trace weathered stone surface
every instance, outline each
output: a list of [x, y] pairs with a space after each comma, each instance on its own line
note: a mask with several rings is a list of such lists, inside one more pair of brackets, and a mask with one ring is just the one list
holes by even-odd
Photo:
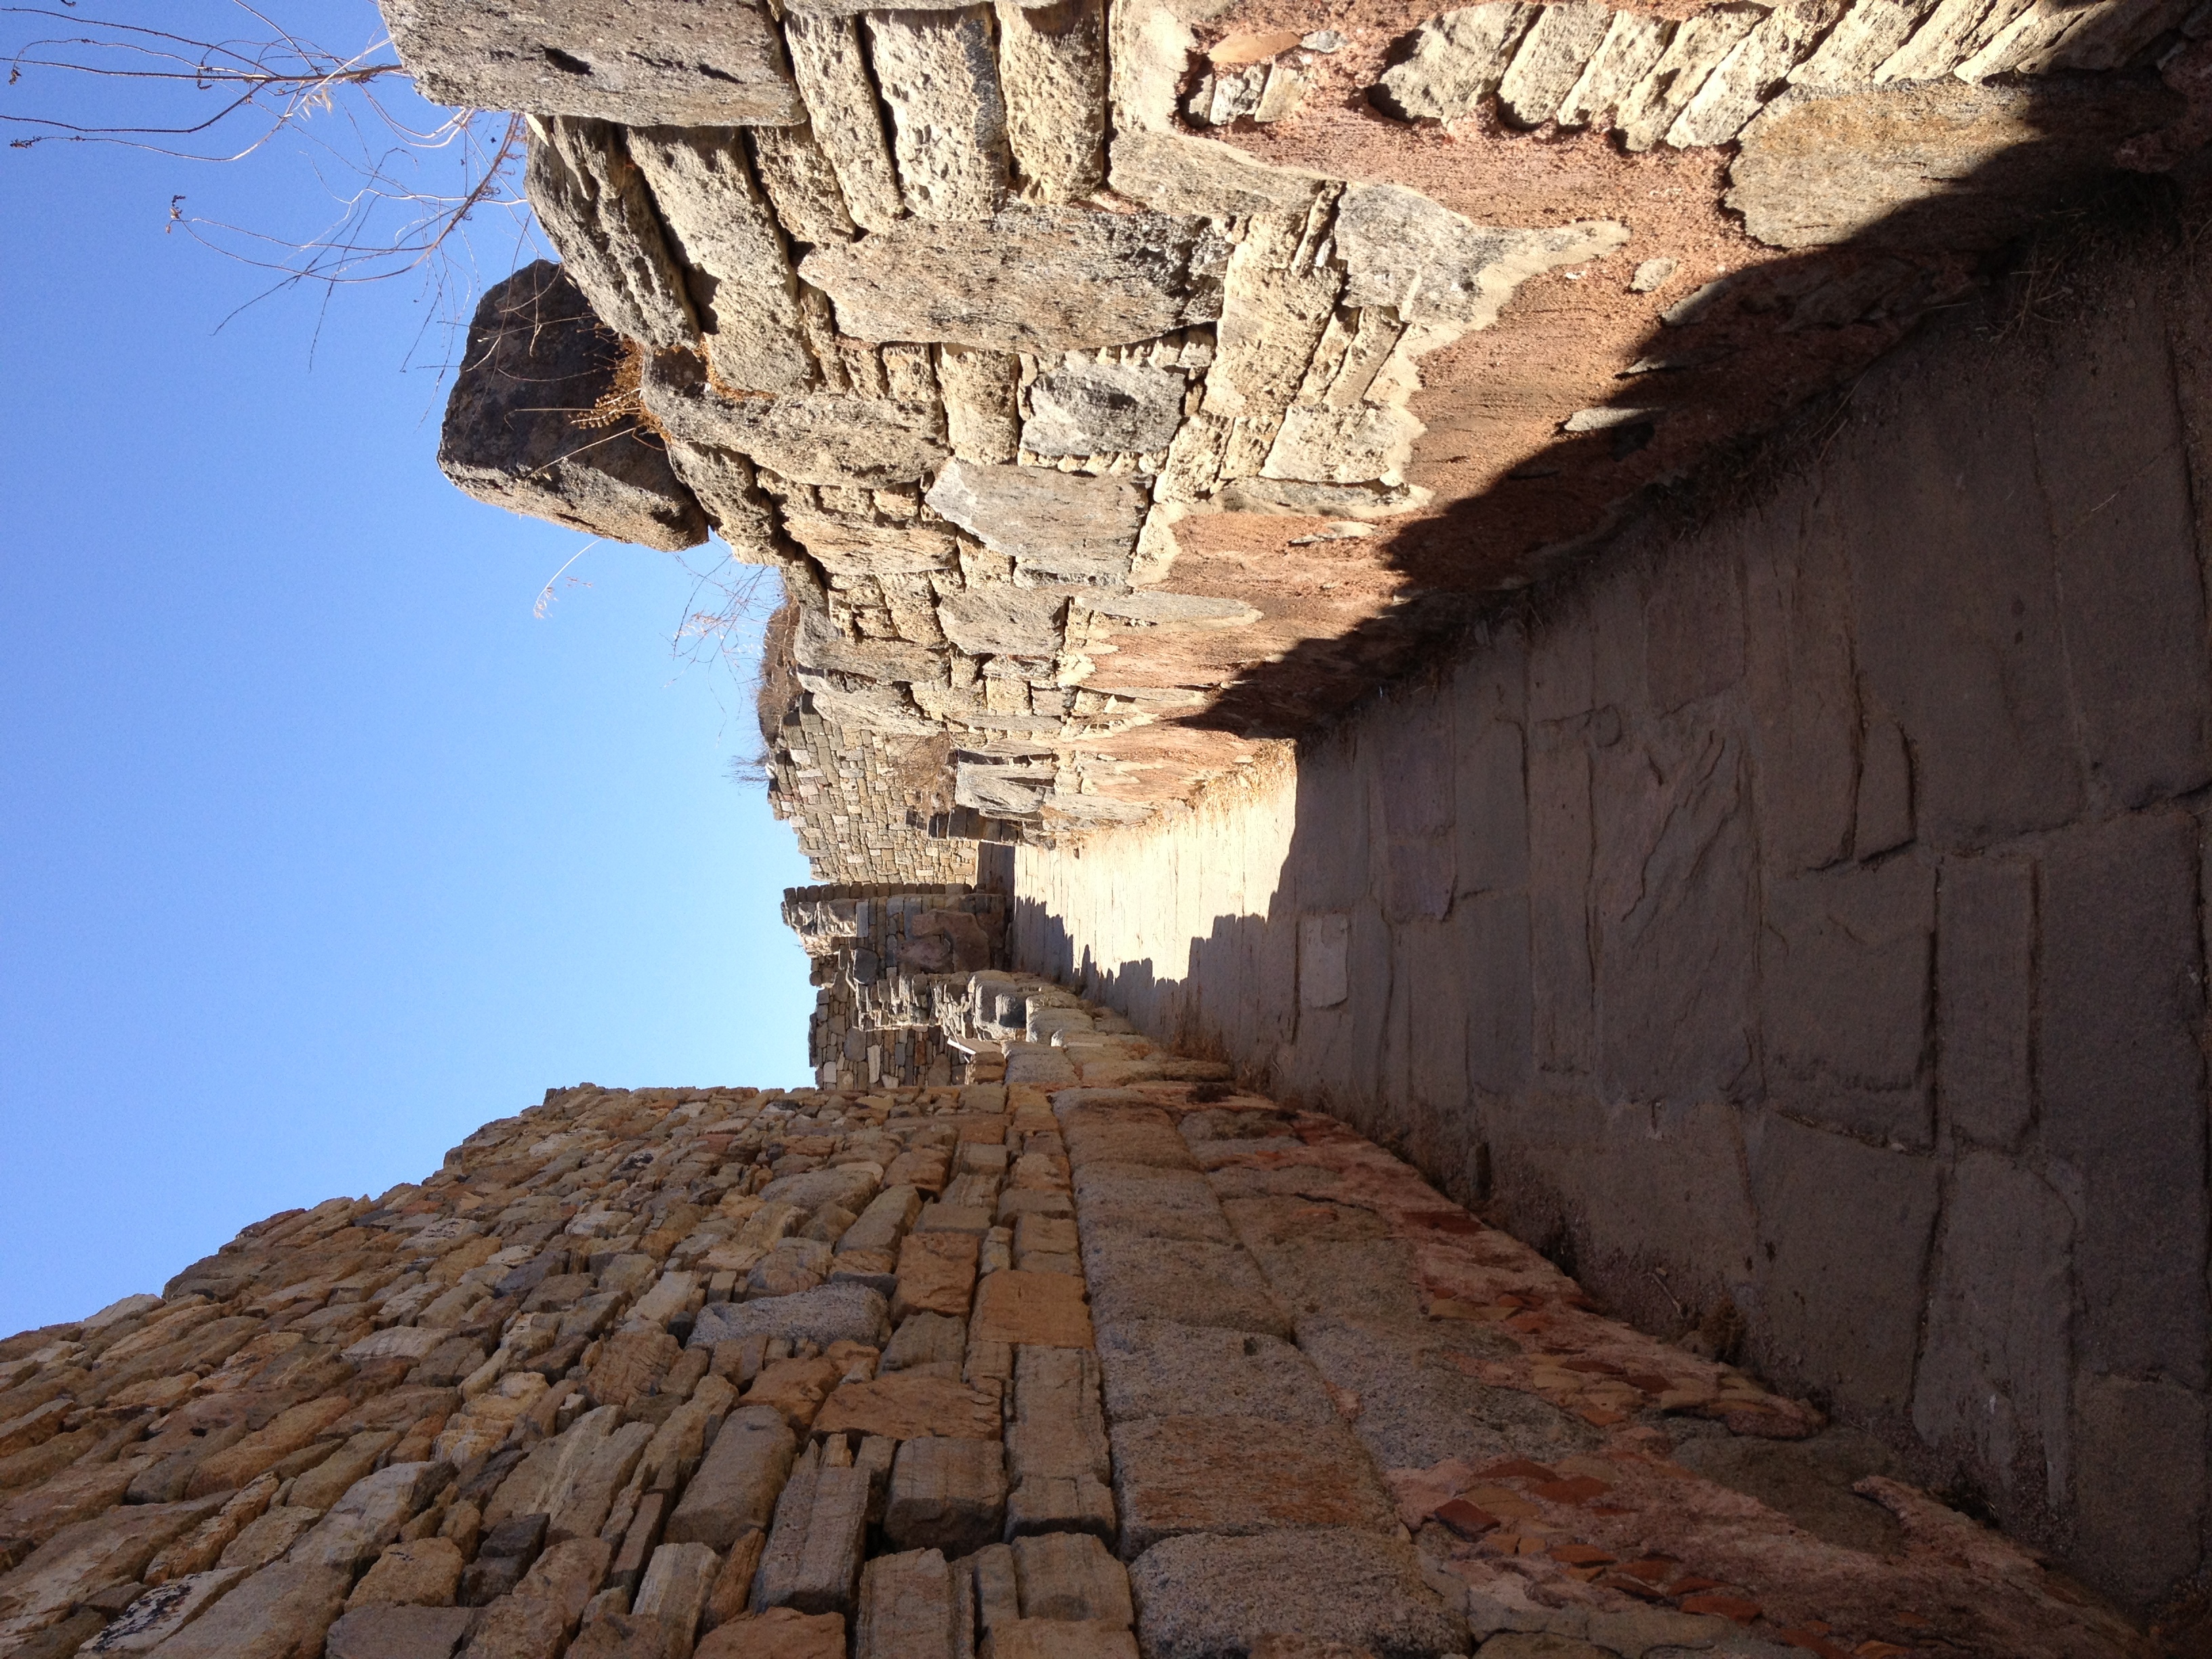
[[1115, 1423], [1156, 1417], [1194, 1415], [1209, 1413], [1326, 1427], [1340, 1419], [1310, 1361], [1281, 1338], [1217, 1327], [1186, 1325], [1156, 1320], [1133, 1320], [1108, 1329], [1098, 1340], [1105, 1413]]
[[1042, 455], [1080, 457], [1118, 452], [1154, 453], [1165, 450], [1181, 423], [1188, 379], [1180, 373], [1142, 364], [1074, 361], [1039, 376], [1030, 388], [1030, 413], [1021, 427], [1021, 447]]
[[737, 451], [768, 471], [795, 482], [821, 485], [873, 487], [915, 482], [933, 473], [945, 455], [935, 436], [936, 412], [932, 404], [816, 393], [757, 399], [726, 397], [706, 384], [698, 361], [681, 354], [664, 354], [648, 368], [642, 384], [645, 404], [672, 434], [687, 441]]
[[588, 300], [599, 318], [618, 334], [658, 349], [696, 348], [701, 331], [683, 276], [669, 249], [646, 178], [630, 158], [625, 132], [609, 123], [562, 117], [548, 119], [533, 131], [526, 178], [526, 191], [541, 225], [562, 257], [564, 270]]
[[991, 12], [980, 4], [957, 10], [911, 9], [866, 14], [871, 67], [890, 119], [893, 148], [907, 211], [919, 220], [941, 222], [988, 220], [1005, 202], [1009, 167], [1005, 106], [991, 42]]
[[1153, 1659], [1206, 1659], [1223, 1652], [1249, 1651], [1267, 1635], [1299, 1637], [1398, 1659], [1468, 1652], [1468, 1626], [1423, 1582], [1411, 1548], [1393, 1540], [1362, 1531], [1325, 1528], [1246, 1537], [1187, 1536], [1162, 1541], [1131, 1565], [1140, 1645]]
[[945, 410], [950, 441], [956, 456], [985, 465], [1014, 461], [1019, 444], [1019, 417], [1016, 401], [1020, 365], [1016, 355], [945, 343], [936, 349], [936, 368]]
[[863, 1569], [854, 1647], [857, 1659], [956, 1659], [966, 1652], [971, 1632], [960, 1627], [963, 1608], [943, 1553], [933, 1548], [877, 1557]]
[[487, 291], [471, 324], [460, 372], [448, 402], [439, 451], [440, 467], [457, 485], [483, 501], [592, 534], [670, 550], [696, 545], [707, 532], [699, 503], [672, 471], [666, 453], [641, 437], [634, 417], [625, 415], [604, 428], [586, 428], [575, 422], [613, 389], [621, 349], [560, 267], [541, 260]]
[[378, 1607], [350, 1610], [331, 1627], [324, 1650], [325, 1659], [448, 1659], [470, 1632], [477, 1615], [473, 1609], [447, 1607]]
[[1018, 1577], [1020, 1606], [1024, 1618], [1099, 1624], [1127, 1630], [1135, 1621], [1126, 1570], [1099, 1539], [1081, 1534], [1065, 1533], [1015, 1539], [1011, 1547]]
[[1668, 144], [1681, 147], [1728, 143], [1757, 112], [1771, 91], [1823, 35], [1843, 9], [1842, 0], [1787, 0], [1760, 20], [1710, 73], [1665, 135]]
[[1291, 1324], [1249, 1255], [1238, 1247], [1187, 1240], [1121, 1236], [1085, 1239], [1084, 1263], [1098, 1322], [1109, 1328], [1133, 1320], [1164, 1320], [1194, 1325], [1214, 1326], [1280, 1337], [1290, 1335]]
[[627, 150], [647, 185], [701, 328], [707, 357], [720, 383], [738, 390], [779, 392], [810, 386], [817, 376], [801, 325], [796, 286], [776, 221], [749, 170], [744, 139], [733, 132], [653, 129], [629, 132]]
[[711, 126], [787, 123], [802, 115], [769, 9], [744, 3], [706, 9], [678, 0], [583, 0], [548, 14], [466, 0], [385, 0], [384, 16], [400, 54], [426, 97], [459, 106], [594, 117], [633, 126], [660, 125]]
[[1768, 104], [1744, 129], [1725, 202], [1743, 215], [1749, 234], [1771, 246], [1795, 248], [1841, 242], [1918, 248], [1982, 249], [2008, 240], [2042, 216], [2078, 203], [2112, 171], [2118, 145], [2172, 118], [2179, 108], [2164, 88], [2121, 82], [2008, 87], [1974, 86], [1948, 80], [1864, 88], [1793, 87]]
[[790, 1608], [772, 1608], [756, 1617], [732, 1620], [705, 1638], [696, 1650], [695, 1659], [846, 1659], [845, 1619], [842, 1613], [805, 1614]]
[[901, 1550], [941, 1550], [950, 1556], [963, 1556], [1000, 1538], [1007, 1494], [1002, 1450], [995, 1437], [987, 1439], [929, 1437], [908, 1440], [900, 1446], [892, 1469], [884, 1527], [885, 1539]]
[[939, 620], [948, 641], [972, 655], [1049, 658], [1060, 650], [1068, 594], [1061, 587], [1015, 588], [993, 586], [947, 595], [939, 606]]
[[1071, 581], [1126, 580], [1135, 554], [1136, 542], [1149, 503], [1142, 488], [1123, 477], [1099, 477], [1032, 467], [979, 465], [957, 459], [946, 465], [925, 497], [933, 510], [977, 536], [987, 546], [1016, 559], [1017, 568]]
[[574, 1632], [610, 1562], [612, 1549], [604, 1540], [575, 1539], [551, 1547], [541, 1554], [512, 1593], [483, 1609], [464, 1653], [467, 1659], [514, 1659], [559, 1652]]
[[798, 84], [804, 94], [812, 131], [840, 185], [842, 204], [854, 223], [866, 231], [882, 232], [895, 223], [905, 211], [855, 18], [797, 11], [785, 20], [784, 31]]
[[924, 1312], [964, 1318], [969, 1309], [977, 1274], [978, 1240], [971, 1235], [942, 1232], [916, 1232], [908, 1235], [901, 1246], [898, 1261], [898, 1289], [892, 1300], [892, 1316], [902, 1322], [911, 1315]]
[[702, 1543], [665, 1544], [656, 1550], [637, 1591], [631, 1610], [635, 1615], [659, 1620], [679, 1649], [690, 1646], [721, 1565], [714, 1551]]
[[871, 1481], [865, 1469], [829, 1464], [821, 1447], [811, 1447], [798, 1463], [778, 1502], [774, 1523], [754, 1586], [753, 1606], [757, 1611], [789, 1607], [803, 1613], [849, 1614], [853, 1610], [869, 1519]]
[[781, 224], [796, 240], [816, 244], [848, 240], [857, 233], [835, 169], [809, 123], [802, 121], [788, 127], [757, 127], [747, 134], [758, 179]]
[[1107, 70], [1103, 0], [1063, 0], [1031, 9], [1012, 0], [998, 0], [997, 53], [1006, 104], [1006, 133], [1024, 199], [1048, 204], [1069, 203], [1089, 195], [1104, 185]]
[[1084, 1298], [1084, 1284], [1060, 1274], [1035, 1273], [1008, 1269], [991, 1273], [981, 1280], [969, 1327], [970, 1344], [988, 1343], [1086, 1348], [1093, 1346], [1091, 1315]]
[[1604, 39], [1558, 109], [1556, 119], [1562, 127], [1610, 126], [1620, 107], [1663, 57], [1678, 26], [1671, 20], [1638, 12], [1615, 10]]
[[1212, 1415], [1140, 1419], [1117, 1423], [1111, 1432], [1115, 1488], [1121, 1523], [1120, 1551], [1130, 1561], [1163, 1539], [1190, 1533], [1240, 1535], [1298, 1528], [1353, 1528], [1387, 1533], [1392, 1510], [1364, 1449], [1341, 1423], [1319, 1425]]
[[1536, 17], [1518, 46], [1498, 87], [1499, 109], [1515, 125], [1533, 128], [1553, 118], [1603, 41], [1615, 15], [1612, 9], [1590, 0], [1563, 0], [1536, 9]]
[[989, 1440], [995, 1447], [1000, 1431], [999, 1403], [994, 1395], [967, 1387], [955, 1377], [902, 1372], [868, 1381], [844, 1382], [827, 1399], [813, 1425], [816, 1434], [879, 1436], [900, 1441], [930, 1436]]
[[1623, 143], [1632, 151], [1645, 150], [1660, 142], [1700, 89], [1713, 70], [1767, 15], [1763, 6], [1724, 5], [1691, 15], [1676, 26], [1663, 53], [1620, 101], [1615, 118]]
[[817, 249], [801, 262], [800, 276], [831, 295], [841, 329], [859, 339], [941, 342], [1000, 350], [1053, 351], [1133, 343], [1219, 316], [1221, 264], [1227, 252], [1201, 220], [1155, 213], [1120, 216], [1049, 206], [1009, 208], [987, 221], [951, 224], [909, 220], [856, 244]]
[[166, 1659], [306, 1659], [322, 1651], [325, 1635], [342, 1612], [350, 1572], [344, 1567], [321, 1563], [286, 1560], [265, 1567], [239, 1585], [157, 1649]]
[[1514, 50], [1540, 8], [1509, 0], [1449, 11], [1425, 24], [1415, 33], [1411, 54], [1383, 73], [1379, 100], [1386, 109], [1406, 118], [1424, 118], [1449, 121], [1471, 115], [1498, 86], [1512, 60]]
[[1411, 460], [1415, 442], [1427, 428], [1408, 411], [1401, 408], [1367, 406], [1348, 410], [1321, 409], [1294, 405], [1285, 412], [1282, 427], [1261, 470], [1264, 477], [1322, 483], [1399, 482], [1402, 470]]
[[1549, 270], [1601, 257], [1628, 241], [1627, 228], [1608, 221], [1582, 221], [1550, 230], [1516, 230], [1478, 226], [1414, 191], [1396, 185], [1376, 185], [1348, 188], [1339, 207], [1335, 234], [1346, 273], [1344, 299], [1347, 306], [1396, 306], [1411, 319], [1454, 323], [1474, 328], [1488, 328], [1520, 283]]
[[702, 1542], [718, 1549], [728, 1549], [746, 1530], [768, 1527], [774, 1516], [775, 1504], [796, 1455], [797, 1442], [778, 1412], [763, 1406], [741, 1407], [727, 1418], [669, 1521], [665, 1537], [670, 1543]]
[[450, 1606], [455, 1601], [465, 1563], [459, 1547], [448, 1538], [433, 1537], [388, 1545], [346, 1600], [349, 1610], [374, 1606]]
[[993, 1630], [988, 1648], [992, 1659], [1137, 1659], [1139, 1649], [1129, 1631], [1103, 1622], [1081, 1623], [1025, 1618], [1002, 1621]]
[[248, 1577], [246, 1570], [228, 1568], [175, 1578], [137, 1597], [78, 1652], [88, 1654], [140, 1653], [150, 1651], [194, 1620], [213, 1603]]

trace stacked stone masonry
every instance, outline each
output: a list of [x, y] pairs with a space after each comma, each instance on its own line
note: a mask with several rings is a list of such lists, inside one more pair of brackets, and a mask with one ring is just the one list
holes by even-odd
[[[2166, 167], [2209, 133], [2207, 17], [2197, 0], [1812, 0], [1706, 6], [1674, 18], [1587, 3], [1485, 4], [1389, 28], [1195, 34], [1219, 10], [1145, 0], [876, 11], [845, 4], [507, 8], [480, 0], [386, 0], [395, 40], [433, 96], [527, 112], [529, 200], [562, 264], [532, 265], [484, 298], [441, 451], [457, 483], [505, 506], [660, 546], [720, 536], [735, 557], [780, 568], [795, 613], [794, 673], [813, 712], [846, 738], [948, 744], [941, 803], [868, 800], [840, 836], [794, 807], [823, 878], [945, 874], [911, 832], [955, 810], [1048, 834], [1139, 822], [1297, 727], [1298, 711], [1356, 690], [1359, 654], [1299, 668], [1296, 698], [1203, 726], [1193, 719], [1297, 650], [1382, 623], [1421, 587], [1496, 589], [1616, 520], [1636, 489], [1775, 410], [1699, 373], [1795, 334], [1781, 402], [1861, 369], [1916, 319], [1974, 287], [1978, 257], [2122, 167]], [[1473, 367], [1462, 338], [1495, 329], [1520, 290], [1583, 283], [1642, 296], [1635, 313], [1673, 338], [1624, 356], [1600, 402], [1562, 404], [1528, 428], [1588, 474], [1554, 505], [1519, 512], [1495, 549], [1455, 528], [1456, 510], [1521, 475], [1510, 457], [1458, 473], [1462, 428], [1424, 363]], [[1525, 169], [1513, 133], [1609, 134], [1603, 215], [1515, 195], [1524, 223], [1477, 219], [1445, 204], [1453, 122], [1491, 126], [1472, 176]], [[1732, 255], [1697, 270], [1621, 217], [1638, 155], [1655, 148], [1735, 148], [1705, 210]], [[808, 736], [808, 762], [777, 762], [780, 799], [871, 777], [875, 759]], [[510, 393], [552, 376], [592, 429], [587, 439]], [[1320, 105], [1361, 111], [1349, 167]], [[562, 356], [539, 321], [603, 325]], [[1273, 155], [1304, 124], [1317, 153]]]
[[1056, 986], [987, 973], [949, 1012], [974, 1057], [963, 1085], [871, 1091], [571, 1088], [476, 1133], [426, 1182], [270, 1218], [150, 1294], [0, 1346], [0, 1654], [514, 1659], [861, 1659], [1481, 1654], [1507, 1659], [2139, 1654], [2131, 1629], [1996, 1534], [1886, 1474], [1874, 1449], [1745, 1374], [1598, 1317], [1571, 1280], [1338, 1123], [1234, 1090], [1222, 1065], [1175, 1058]]
[[914, 742], [847, 728], [817, 713], [804, 697], [783, 716], [768, 757], [769, 802], [778, 818], [792, 823], [801, 850], [817, 880], [830, 882], [966, 883], [975, 878], [975, 857], [972, 845], [927, 835], [928, 780], [915, 782]]

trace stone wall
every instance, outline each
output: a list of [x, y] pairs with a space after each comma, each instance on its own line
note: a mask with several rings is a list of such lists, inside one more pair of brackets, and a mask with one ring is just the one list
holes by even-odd
[[769, 805], [778, 817], [793, 823], [801, 850], [818, 880], [834, 883], [892, 880], [910, 884], [973, 882], [976, 868], [975, 846], [969, 841], [930, 836], [927, 830], [933, 768], [918, 769], [908, 762], [917, 739], [851, 728], [816, 711], [811, 698], [802, 695], [785, 715], [768, 757]]
[[2083, 1576], [2141, 1607], [2203, 1568], [2208, 1427], [2204, 867], [2212, 729], [2203, 559], [2212, 546], [2212, 306], [2185, 255], [2163, 246], [2100, 275], [2063, 269], [2071, 320], [2020, 324], [1965, 311], [1866, 376], [1837, 419], [1806, 434], [1794, 467], [1692, 528], [1646, 523], [1581, 571], [1537, 591], [1429, 687], [1376, 705], [1304, 754], [1295, 780], [1141, 836], [1092, 839], [1081, 859], [1020, 854], [1016, 961], [1083, 983], [1155, 1035], [1195, 1045], [1401, 1147], [1450, 1192], [1512, 1225], [1637, 1322], [1733, 1354], [1908, 1449], [1923, 1477], [2055, 1548]]

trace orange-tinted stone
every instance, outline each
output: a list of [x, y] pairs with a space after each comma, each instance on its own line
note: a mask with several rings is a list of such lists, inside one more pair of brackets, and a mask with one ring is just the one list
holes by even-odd
[[979, 1290], [969, 1331], [970, 1343], [999, 1342], [1062, 1347], [1093, 1347], [1093, 1332], [1082, 1280], [1069, 1274], [1003, 1270], [986, 1276]]

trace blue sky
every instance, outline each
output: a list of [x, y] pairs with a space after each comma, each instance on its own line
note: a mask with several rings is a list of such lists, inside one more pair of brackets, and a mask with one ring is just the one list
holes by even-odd
[[[279, 296], [217, 326], [266, 279], [163, 228], [171, 197], [231, 222], [278, 230], [327, 216], [328, 191], [291, 144], [229, 167], [206, 167], [93, 145], [0, 152], [0, 336], [7, 374], [0, 516], [0, 1333], [75, 1316], [161, 1281], [265, 1213], [422, 1176], [474, 1125], [532, 1103], [549, 1085], [805, 1081], [805, 961], [777, 916], [781, 889], [809, 879], [789, 831], [725, 767], [758, 748], [748, 696], [725, 667], [686, 665], [671, 648], [693, 584], [671, 556], [611, 544], [588, 549], [537, 617], [540, 590], [587, 538], [477, 504], [434, 469], [442, 348], [419, 282]], [[316, 0], [316, 28], [334, 43], [364, 44], [379, 28], [362, 0]], [[92, 107], [101, 91], [26, 77], [0, 109]], [[489, 277], [515, 262], [512, 230], [479, 239]], [[161, 0], [164, 22], [222, 11], [208, 0]]]

